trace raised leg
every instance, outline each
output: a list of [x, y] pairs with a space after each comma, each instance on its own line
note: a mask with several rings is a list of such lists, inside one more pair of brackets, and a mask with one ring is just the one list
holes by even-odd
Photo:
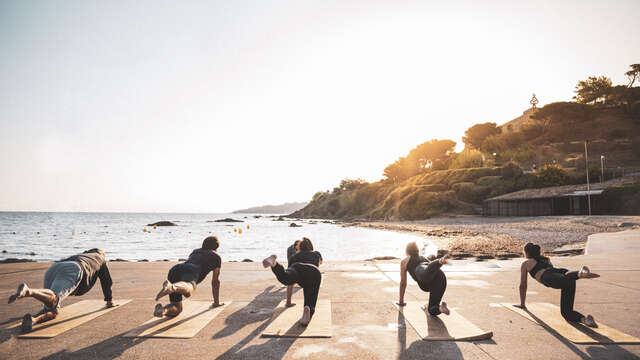
[[30, 297], [34, 298], [42, 303], [49, 308], [56, 308], [58, 301], [58, 296], [52, 291], [48, 289], [31, 289], [24, 283], [19, 285], [17, 290], [15, 294], [11, 295], [8, 302], [11, 303], [18, 299], [26, 297]]
[[274, 266], [270, 268], [275, 275], [279, 282], [280, 282], [284, 285], [292, 285], [296, 283], [298, 278], [298, 275], [294, 269], [290, 268], [285, 270], [283, 266], [276, 262]]

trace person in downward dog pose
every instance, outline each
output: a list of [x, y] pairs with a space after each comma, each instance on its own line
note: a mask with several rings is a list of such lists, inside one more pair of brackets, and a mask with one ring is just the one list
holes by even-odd
[[271, 255], [263, 260], [263, 265], [265, 268], [270, 267], [278, 280], [284, 285], [292, 285], [296, 283], [302, 287], [304, 296], [304, 305], [303, 314], [300, 320], [300, 324], [304, 326], [308, 325], [314, 313], [321, 282], [321, 273], [318, 267], [322, 262], [322, 257], [320, 253], [314, 250], [311, 240], [307, 238], [303, 238], [299, 246], [301, 251], [292, 257], [286, 269], [276, 261], [277, 255]]
[[[300, 251], [300, 247], [299, 247], [301, 240], [296, 240], [292, 245], [287, 248], [287, 254], [288, 264], [292, 264], [292, 257]], [[293, 292], [293, 285], [287, 285], [286, 290], [286, 302], [285, 306], [288, 307], [295, 306], [295, 303], [292, 303], [291, 300]]]
[[225, 304], [219, 302], [219, 291], [220, 285], [219, 276], [221, 265], [221, 258], [217, 252], [219, 245], [218, 237], [210, 236], [204, 239], [201, 248], [193, 250], [186, 262], [174, 265], [170, 270], [167, 277], [156, 297], [156, 301], [169, 294], [170, 302], [167, 306], [163, 306], [159, 303], [155, 305], [154, 316], [158, 317], [169, 316], [176, 316], [182, 312], [183, 308], [182, 301], [182, 296], [190, 297], [195, 290], [197, 285], [205, 279], [209, 272], [212, 272], [212, 294], [214, 302], [212, 306], [217, 307]]
[[20, 284], [15, 294], [10, 296], [8, 303], [12, 303], [18, 299], [26, 297], [32, 297], [44, 304], [44, 309], [33, 317], [29, 314], [25, 314], [22, 321], [21, 328], [22, 332], [28, 332], [32, 330], [33, 325], [55, 319], [59, 313], [62, 301], [69, 295], [80, 296], [88, 292], [95, 284], [97, 279], [100, 279], [102, 290], [107, 307], [113, 307], [111, 286], [112, 288], [112, 281], [107, 264], [104, 251], [100, 249], [94, 248], [77, 255], [72, 256], [54, 263], [46, 271], [44, 277], [44, 289], [36, 289], [30, 288], [24, 283]]
[[444, 272], [440, 269], [444, 264], [448, 262], [448, 255], [435, 259], [429, 260], [419, 255], [419, 250], [416, 242], [412, 242], [406, 245], [406, 257], [401, 261], [400, 266], [401, 281], [399, 291], [399, 301], [396, 303], [400, 306], [405, 306], [404, 297], [407, 285], [407, 271], [418, 284], [421, 290], [430, 293], [428, 304], [422, 308], [433, 316], [443, 313], [449, 316], [450, 312], [446, 303], [441, 301], [447, 285], [447, 281]]
[[561, 313], [564, 319], [571, 322], [579, 322], [591, 327], [598, 327], [592, 315], [584, 316], [573, 309], [575, 296], [576, 280], [583, 278], [589, 279], [599, 277], [599, 275], [591, 272], [587, 266], [583, 266], [580, 271], [571, 271], [561, 268], [555, 268], [548, 257], [541, 255], [540, 246], [532, 243], [527, 243], [524, 247], [524, 254], [527, 259], [521, 264], [521, 277], [519, 289], [520, 297], [520, 304], [515, 306], [519, 308], [526, 309], [525, 303], [527, 288], [527, 273], [529, 273], [532, 277], [545, 286], [557, 289], [561, 289]]

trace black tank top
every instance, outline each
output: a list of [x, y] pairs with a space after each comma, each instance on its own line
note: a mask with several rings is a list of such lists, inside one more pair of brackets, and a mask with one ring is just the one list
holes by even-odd
[[413, 279], [417, 282], [418, 282], [415, 272], [416, 267], [423, 263], [429, 263], [429, 261], [425, 258], [421, 256], [411, 256], [407, 264], [407, 270]]
[[536, 260], [536, 262], [535, 266], [531, 269], [529, 273], [535, 280], [535, 274], [540, 270], [550, 268], [553, 266], [549, 262]]

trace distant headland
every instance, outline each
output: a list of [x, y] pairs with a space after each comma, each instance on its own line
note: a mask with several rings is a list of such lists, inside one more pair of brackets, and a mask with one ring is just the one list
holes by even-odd
[[231, 213], [246, 213], [269, 214], [288, 214], [299, 210], [307, 206], [308, 202], [291, 202], [278, 205], [267, 205], [236, 210]]

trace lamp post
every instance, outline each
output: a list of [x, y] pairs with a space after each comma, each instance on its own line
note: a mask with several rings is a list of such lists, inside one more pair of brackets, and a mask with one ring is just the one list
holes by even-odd
[[601, 183], [604, 182], [604, 162], [605, 156], [603, 155], [602, 154], [600, 158], [601, 162]]
[[588, 210], [588, 215], [591, 216], [591, 210], [590, 191], [590, 187], [589, 170], [588, 157], [588, 153], [587, 146], [588, 140], [584, 140], [585, 156], [586, 174], [587, 186], [587, 190]]

